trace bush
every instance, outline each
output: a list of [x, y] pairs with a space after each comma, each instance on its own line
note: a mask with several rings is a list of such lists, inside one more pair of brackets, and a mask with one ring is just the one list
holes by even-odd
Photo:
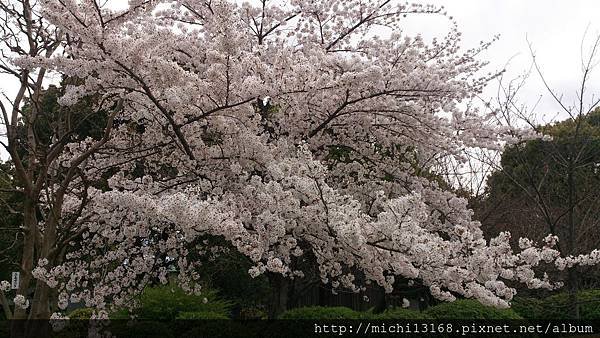
[[543, 313], [549, 311], [544, 308], [544, 301], [540, 299], [527, 297], [514, 297], [511, 303], [511, 308], [517, 313], [524, 318], [533, 320], [547, 318], [552, 318], [546, 316], [548, 315]]
[[282, 314], [279, 318], [284, 319], [300, 320], [305, 319], [314, 320], [325, 319], [323, 320], [338, 319], [372, 319], [376, 320], [399, 319], [412, 320], [427, 319], [431, 319], [430, 316], [422, 312], [401, 308], [395, 308], [389, 309], [382, 313], [378, 314], [374, 314], [371, 312], [360, 312], [344, 307], [326, 307], [315, 306], [311, 307], [306, 307], [289, 310]]
[[79, 308], [74, 310], [67, 314], [69, 320], [66, 327], [65, 327], [59, 331], [54, 333], [52, 337], [59, 338], [72, 338], [84, 336], [87, 336], [88, 332], [89, 325], [89, 321], [95, 309], [89, 308]]
[[244, 320], [268, 319], [268, 315], [267, 313], [264, 309], [256, 307], [249, 307], [247, 308], [242, 308], [240, 311], [239, 318], [243, 320]]
[[94, 309], [90, 308], [79, 308], [72, 311], [67, 315], [69, 319], [76, 320], [89, 320], [94, 312]]
[[443, 303], [427, 309], [424, 313], [434, 319], [474, 319], [497, 320], [520, 319], [524, 319], [512, 309], [499, 309], [482, 305], [476, 300], [464, 299], [451, 302]]
[[285, 312], [279, 316], [279, 319], [289, 319], [293, 320], [310, 319], [316, 320], [321, 319], [359, 319], [365, 316], [361, 313], [345, 307], [326, 307], [314, 306], [312, 307], [307, 307], [292, 309]]
[[210, 258], [202, 256], [195, 258], [203, 263], [197, 272], [204, 278], [203, 280], [208, 286], [217, 288], [240, 308], [256, 307], [264, 304], [265, 300], [269, 299], [271, 291], [269, 282], [267, 276], [263, 274], [255, 278], [251, 277], [248, 271], [255, 264], [248, 257], [242, 254], [232, 245], [221, 237], [207, 236], [204, 239], [210, 243], [206, 246], [213, 246], [222, 247], [225, 251], [210, 256]]
[[[561, 293], [542, 299], [517, 297], [512, 301], [512, 306], [515, 311], [525, 318], [534, 320], [555, 319], [570, 319], [568, 308], [568, 293]], [[596, 320], [600, 319], [600, 290], [587, 290], [578, 292], [578, 298], [580, 314], [580, 319], [585, 320]]]
[[177, 286], [169, 285], [159, 286], [145, 289], [139, 298], [139, 306], [130, 312], [123, 309], [114, 312], [110, 317], [115, 319], [128, 318], [131, 314], [142, 320], [158, 320], [171, 321], [177, 318], [178, 314], [184, 312], [205, 313], [209, 313], [217, 314], [225, 318], [229, 317], [231, 303], [220, 298], [215, 290], [208, 289], [204, 289], [200, 295], [187, 294], [184, 290]]
[[225, 315], [221, 313], [211, 312], [206, 311], [208, 312], [181, 312], [177, 315], [176, 319], [181, 320], [228, 320], [229, 318]]
[[131, 316], [128, 309], [124, 308], [120, 308], [115, 310], [109, 314], [109, 318], [112, 320], [125, 320], [130, 319], [130, 315]]
[[399, 320], [427, 320], [433, 318], [425, 313], [419, 311], [402, 308], [391, 308], [382, 313], [378, 314], [374, 314], [369, 317], [375, 319], [386, 320], [390, 319]]

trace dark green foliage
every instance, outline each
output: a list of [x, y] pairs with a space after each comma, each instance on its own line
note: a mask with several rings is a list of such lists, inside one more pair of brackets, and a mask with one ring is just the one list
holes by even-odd
[[[503, 231], [511, 231], [512, 246], [516, 247], [519, 238], [526, 237], [540, 244], [549, 233], [561, 238], [556, 247], [563, 257], [585, 254], [597, 248], [599, 243], [597, 235], [600, 229], [597, 220], [600, 213], [600, 146], [600, 108], [586, 115], [577, 116], [562, 122], [539, 127], [540, 131], [553, 138], [527, 141], [507, 148], [502, 155], [501, 162], [502, 170], [495, 172], [488, 178], [485, 198], [478, 202], [472, 203], [476, 216], [482, 223], [482, 229], [489, 238]], [[576, 266], [566, 271], [559, 271], [554, 264], [542, 264], [537, 270], [548, 274], [553, 281], [564, 280], [568, 290], [576, 291], [584, 286], [590, 288], [600, 287], [598, 267], [583, 268]], [[576, 313], [577, 305], [573, 296], [568, 306], [563, 304], [551, 315], [544, 307], [542, 314], [548, 318], [581, 318], [583, 314]], [[526, 306], [533, 317], [537, 313], [532, 303]]]
[[[514, 241], [521, 237], [526, 237], [538, 241], [550, 233], [557, 235], [561, 238], [560, 244], [563, 255], [575, 255], [588, 252], [598, 247], [597, 238], [590, 236], [583, 237], [573, 248], [567, 248], [569, 233], [579, 234], [597, 232], [596, 217], [589, 217], [600, 213], [600, 206], [597, 202], [600, 194], [597, 188], [600, 184], [600, 108], [587, 115], [574, 119], [540, 127], [542, 132], [552, 137], [551, 140], [532, 140], [509, 147], [502, 154], [501, 162], [502, 170], [494, 173], [488, 178], [485, 198], [479, 203], [473, 203], [477, 218], [482, 220], [483, 230], [490, 235], [494, 235], [501, 231], [510, 231]], [[572, 225], [567, 216], [572, 211]], [[571, 206], [569, 202], [570, 193], [574, 199]]]
[[22, 214], [20, 213], [23, 197], [20, 193], [12, 190], [18, 188], [17, 183], [14, 178], [14, 167], [11, 162], [0, 162], [0, 280], [10, 280], [11, 271], [19, 271], [20, 250], [22, 246], [22, 236], [18, 234], [21, 232], [20, 227], [22, 223]]
[[427, 309], [424, 313], [429, 316], [435, 319], [474, 319], [497, 320], [521, 319], [523, 318], [512, 309], [499, 309], [492, 307], [485, 306], [476, 300], [469, 300], [465, 299], [452, 302], [443, 303]]
[[363, 314], [345, 307], [326, 307], [315, 306], [311, 307], [306, 307], [289, 310], [280, 315], [279, 319], [289, 319], [293, 320], [306, 319], [312, 319], [316, 320], [321, 319], [358, 319], [362, 318]]
[[94, 312], [94, 309], [90, 308], [80, 308], [72, 311], [68, 314], [69, 319], [80, 320], [88, 319], [89, 320]]
[[328, 147], [329, 149], [328, 155], [327, 155], [326, 159], [330, 161], [338, 162], [342, 162], [349, 163], [351, 160], [351, 155], [353, 150], [351, 148], [341, 145], [332, 145]]
[[541, 319], [546, 316], [542, 313], [546, 311], [543, 309], [544, 304], [544, 300], [531, 297], [515, 297], [511, 303], [511, 308], [521, 316], [526, 319]]
[[85, 336], [88, 332], [89, 325], [89, 321], [95, 309], [89, 308], [80, 308], [74, 310], [67, 314], [69, 320], [67, 326], [58, 332], [55, 336], [57, 338], [73, 338]]
[[176, 319], [181, 320], [228, 320], [229, 318], [225, 315], [222, 313], [213, 312], [207, 311], [203, 311], [205, 312], [179, 312], [176, 318]]
[[192, 253], [190, 257], [203, 262], [198, 272], [203, 278], [203, 280], [209, 287], [218, 288], [220, 292], [233, 302], [240, 310], [247, 309], [258, 308], [266, 302], [270, 294], [270, 286], [266, 276], [263, 275], [253, 278], [249, 275], [248, 270], [252, 267], [253, 263], [245, 256], [220, 237], [209, 236], [200, 240], [207, 240], [211, 247], [218, 246], [222, 247], [225, 251], [208, 256], [196, 256]]
[[[568, 297], [567, 293], [561, 293], [543, 299], [516, 297], [512, 303], [512, 308], [524, 318], [533, 320], [556, 319], [570, 319], [568, 311]], [[580, 304], [580, 320], [600, 320], [600, 290], [586, 290], [578, 293], [577, 297]]]
[[267, 319], [268, 317], [268, 313], [263, 309], [255, 307], [245, 307], [240, 310], [240, 312], [239, 319], [246, 320], [263, 319]]
[[[173, 284], [146, 288], [138, 298], [139, 306], [132, 311], [122, 309], [111, 314], [111, 319], [118, 319], [116, 323], [115, 332], [121, 332], [126, 331], [129, 324], [127, 319], [134, 315], [139, 327], [149, 323], [164, 323], [172, 336], [180, 337], [181, 333], [189, 331], [198, 323], [206, 320], [210, 323], [218, 323], [229, 319], [231, 303], [219, 297], [216, 291], [208, 288], [204, 289], [200, 295], [189, 295], [181, 288]], [[213, 324], [209, 331], [217, 327]]]
[[382, 313], [378, 314], [373, 314], [371, 318], [373, 319], [388, 320], [394, 319], [403, 320], [425, 320], [432, 319], [432, 317], [425, 313], [420, 311], [401, 308], [396, 307], [387, 310]]
[[[96, 106], [100, 101], [99, 95], [92, 95], [81, 99], [73, 105], [69, 106], [63, 106], [59, 105], [58, 100], [64, 93], [64, 87], [58, 87], [54, 85], [50, 85], [47, 89], [42, 91], [40, 100], [39, 112], [33, 125], [38, 142], [45, 145], [52, 144], [52, 137], [59, 137], [68, 136], [70, 141], [79, 141], [89, 137], [96, 140], [102, 139], [108, 116], [105, 110], [96, 110]], [[29, 125], [34, 107], [30, 101], [26, 101], [22, 109], [22, 125]], [[63, 80], [62, 84], [65, 85], [78, 80], [70, 78]], [[21, 131], [25, 133], [24, 126]]]
[[221, 299], [215, 290], [207, 289], [203, 290], [200, 295], [190, 295], [176, 285], [169, 284], [145, 289], [139, 298], [139, 307], [130, 312], [126, 310], [115, 311], [110, 318], [128, 318], [130, 314], [135, 316], [141, 320], [161, 320], [170, 321], [176, 319], [180, 313], [188, 312], [203, 313], [210, 313], [228, 318], [230, 312], [231, 302]]

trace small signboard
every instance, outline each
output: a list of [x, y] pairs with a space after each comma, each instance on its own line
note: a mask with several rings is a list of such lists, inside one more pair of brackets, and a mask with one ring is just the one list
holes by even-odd
[[18, 289], [20, 282], [20, 272], [12, 272], [11, 287], [13, 289]]

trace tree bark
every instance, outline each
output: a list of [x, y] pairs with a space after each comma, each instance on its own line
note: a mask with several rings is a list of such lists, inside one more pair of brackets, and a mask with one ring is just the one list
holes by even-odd
[[577, 294], [579, 289], [577, 272], [575, 267], [573, 267], [568, 270], [568, 277], [567, 281], [568, 285], [568, 306], [570, 317], [573, 319], [579, 319], [580, 315], [579, 309], [578, 298]]
[[[569, 254], [575, 256], [576, 251], [575, 230], [576, 223], [575, 222], [576, 194], [574, 177], [575, 171], [574, 167], [575, 165], [573, 157], [575, 156], [573, 151], [571, 151], [568, 158], [569, 159], [568, 166], [567, 180], [568, 188], [568, 208], [569, 206], [568, 215], [568, 246]], [[568, 271], [568, 277], [567, 281], [568, 285], [568, 298], [569, 312], [572, 319], [579, 319], [579, 308], [577, 300], [578, 284], [578, 279], [576, 267], [571, 267]]]
[[[23, 206], [23, 221], [24, 239], [20, 270], [20, 282], [16, 294], [25, 296], [27, 299], [30, 284], [32, 276], [31, 272], [33, 268], [35, 249], [35, 240], [37, 228], [37, 219], [36, 215], [35, 204], [28, 195], [25, 199]], [[11, 325], [11, 337], [21, 337], [25, 336], [24, 330], [26, 327], [22, 324], [27, 318], [28, 314], [26, 309], [19, 308], [15, 307], [13, 315], [13, 321]]]
[[289, 280], [279, 274], [269, 274], [269, 280], [271, 287], [271, 296], [268, 313], [269, 319], [276, 319], [280, 315], [287, 310], [288, 305], [289, 291]]

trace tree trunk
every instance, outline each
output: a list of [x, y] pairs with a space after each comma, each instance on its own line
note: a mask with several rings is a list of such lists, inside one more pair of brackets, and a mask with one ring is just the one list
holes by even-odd
[[280, 315], [287, 310], [288, 302], [289, 282], [286, 278], [279, 274], [269, 274], [269, 280], [271, 287], [271, 297], [269, 307], [269, 319], [276, 319]]
[[568, 270], [568, 308], [571, 319], [579, 319], [580, 315], [579, 311], [579, 307], [577, 293], [579, 289], [577, 272], [575, 267], [573, 267]]
[[[568, 171], [567, 175], [568, 193], [568, 241], [567, 245], [570, 255], [576, 256], [576, 251], [575, 226], [576, 190], [574, 178], [574, 167], [572, 151], [569, 156]], [[572, 267], [568, 269], [568, 277], [567, 281], [568, 285], [568, 301], [570, 317], [573, 319], [579, 319], [579, 307], [577, 302], [578, 282], [576, 267]]]
[[[48, 321], [50, 314], [50, 288], [43, 282], [34, 280], [31, 272], [36, 263], [36, 249], [37, 251], [37, 257], [47, 257], [51, 249], [54, 245], [56, 236], [56, 220], [54, 219], [46, 223], [47, 230], [44, 234], [43, 239], [38, 232], [38, 224], [34, 199], [28, 196], [24, 202], [24, 218], [23, 222], [24, 232], [24, 246], [20, 269], [21, 277], [20, 284], [16, 294], [25, 296], [30, 302], [28, 309], [15, 308], [11, 330], [11, 337], [45, 337], [50, 335], [50, 327]], [[32, 284], [36, 287], [33, 291], [33, 296], [30, 300], [30, 288]]]
[[[23, 230], [24, 236], [23, 247], [20, 270], [21, 279], [16, 294], [21, 295], [28, 298], [30, 284], [32, 277], [31, 272], [33, 268], [35, 249], [35, 239], [37, 230], [37, 219], [36, 215], [35, 204], [29, 196], [24, 199], [23, 210]], [[27, 309], [23, 309], [14, 307], [13, 321], [11, 324], [11, 337], [25, 337], [27, 325], [26, 323], [28, 314]]]

